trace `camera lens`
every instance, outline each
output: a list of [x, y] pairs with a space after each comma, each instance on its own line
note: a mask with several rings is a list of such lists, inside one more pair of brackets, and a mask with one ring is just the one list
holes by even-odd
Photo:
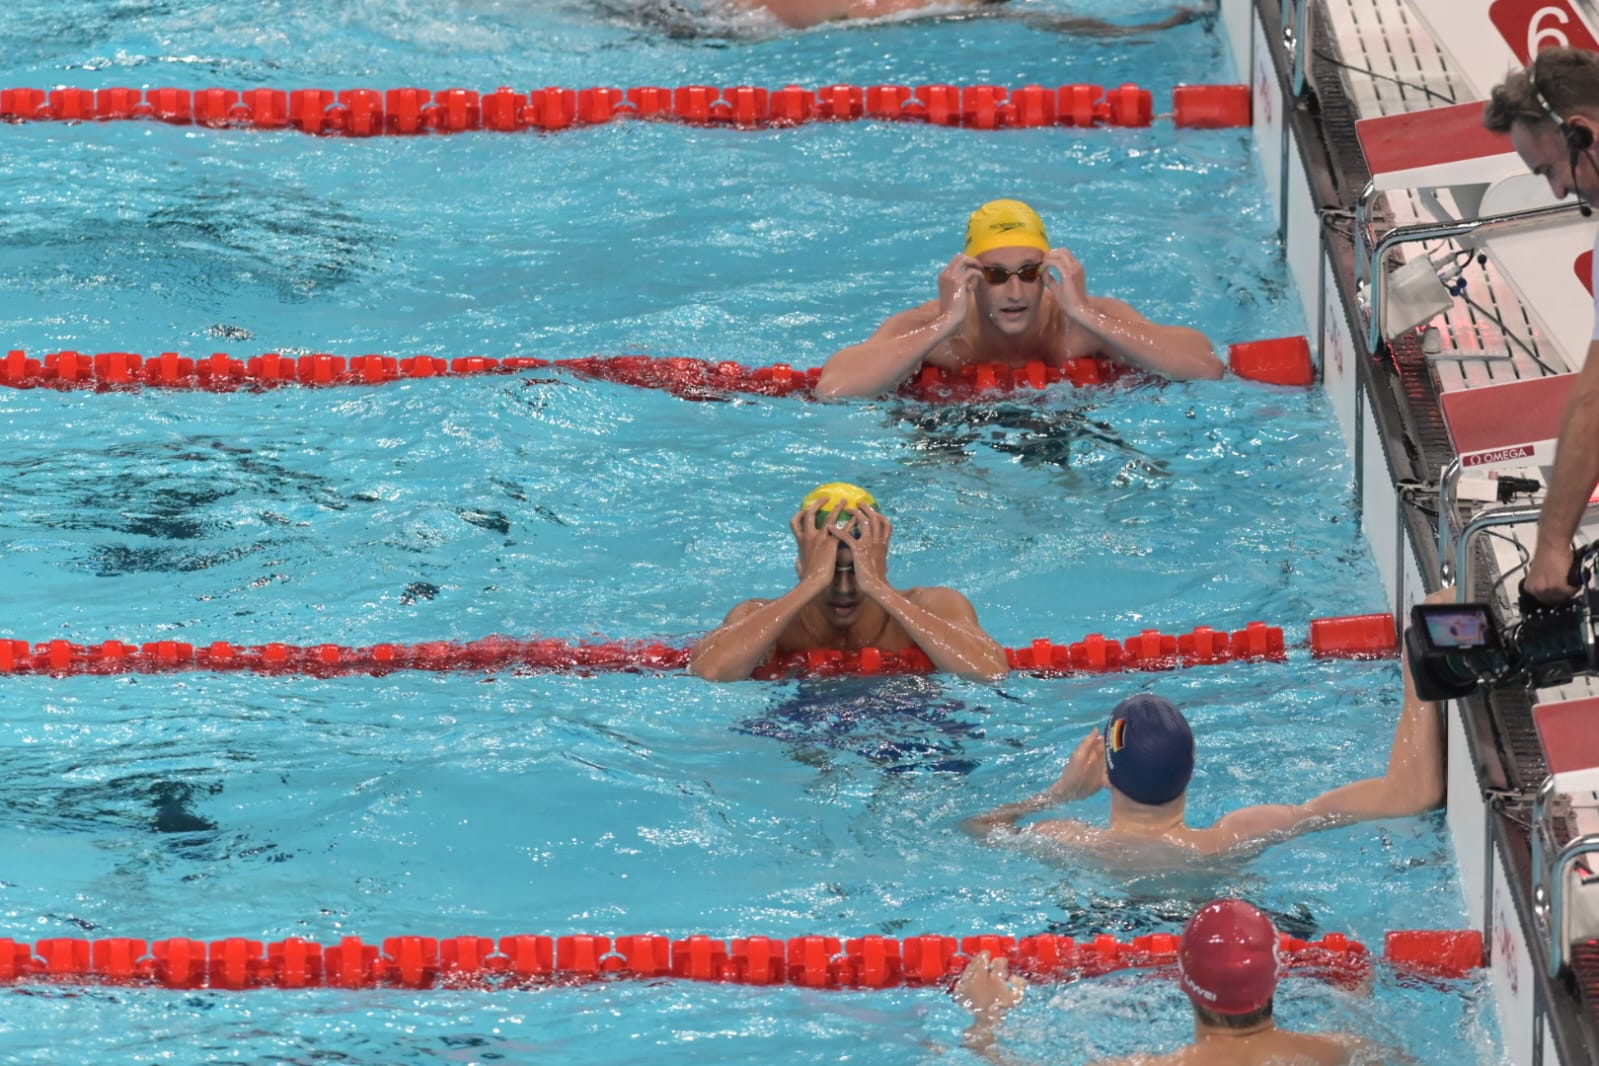
[[1405, 643], [1416, 691], [1421, 698], [1434, 701], [1462, 698], [1474, 690], [1481, 675], [1480, 666], [1465, 654], [1458, 652], [1440, 652], [1427, 646], [1418, 628], [1414, 625], [1406, 630]]

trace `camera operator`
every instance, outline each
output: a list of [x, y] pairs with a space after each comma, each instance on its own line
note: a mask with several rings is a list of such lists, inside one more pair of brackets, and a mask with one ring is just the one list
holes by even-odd
[[[1599, 54], [1558, 46], [1541, 51], [1524, 71], [1514, 72], [1493, 89], [1483, 115], [1484, 126], [1495, 132], [1508, 133], [1517, 153], [1532, 172], [1545, 178], [1556, 198], [1575, 194], [1589, 216], [1588, 204], [1599, 195], [1599, 159], [1595, 133], [1599, 131]], [[1558, 433], [1556, 459], [1541, 511], [1534, 554], [1525, 583], [1526, 592], [1550, 605], [1569, 599], [1578, 592], [1571, 579], [1573, 557], [1572, 542], [1599, 479], [1599, 318], [1597, 314], [1595, 337], [1566, 406]]]

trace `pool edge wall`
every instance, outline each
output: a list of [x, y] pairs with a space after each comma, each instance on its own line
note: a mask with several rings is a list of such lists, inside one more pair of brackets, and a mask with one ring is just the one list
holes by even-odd
[[[1315, 64], [1298, 92], [1283, 29], [1284, 18], [1295, 19], [1298, 3], [1273, 0], [1221, 0], [1221, 25], [1237, 67], [1251, 85], [1254, 134], [1286, 261], [1310, 328], [1312, 352], [1353, 467], [1352, 499], [1375, 558], [1387, 600], [1397, 619], [1428, 591], [1428, 581], [1438, 573], [1436, 519], [1404, 498], [1398, 486], [1432, 482], [1452, 456], [1423, 356], [1398, 341], [1390, 357], [1372, 359], [1362, 352], [1363, 318], [1354, 296], [1354, 247], [1348, 235], [1322, 223], [1321, 205], [1350, 211], [1369, 176], [1354, 136], [1354, 112], [1336, 67]], [[1530, 711], [1491, 707], [1488, 700], [1474, 699], [1449, 706], [1447, 817], [1470, 926], [1483, 932], [1504, 1052], [1514, 1064], [1561, 1063], [1566, 1066], [1599, 1061], [1590, 1013], [1568, 980], [1547, 978], [1548, 949], [1535, 934], [1530, 904], [1531, 858], [1526, 822], [1537, 781], [1528, 781], [1505, 740], [1506, 716]], [[1307, 40], [1312, 51], [1338, 55], [1337, 41], [1318, 5], [1310, 4]]]

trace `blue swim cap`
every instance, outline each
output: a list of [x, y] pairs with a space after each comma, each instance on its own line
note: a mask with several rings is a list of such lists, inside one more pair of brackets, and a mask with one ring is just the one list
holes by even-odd
[[1171, 801], [1183, 793], [1192, 775], [1195, 756], [1194, 738], [1188, 723], [1180, 711], [1169, 701], [1151, 694], [1139, 694], [1124, 700], [1112, 711], [1104, 730], [1107, 773], [1111, 786], [1134, 801], [1149, 805], [1160, 805]]

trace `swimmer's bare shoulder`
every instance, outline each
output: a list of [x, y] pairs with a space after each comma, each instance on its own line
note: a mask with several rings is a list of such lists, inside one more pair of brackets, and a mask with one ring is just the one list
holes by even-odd
[[[1114, 843], [1118, 849], [1137, 848], [1146, 852], [1146, 859], [1164, 851], [1174, 857], [1231, 858], [1253, 854], [1275, 841], [1286, 837], [1308, 823], [1300, 808], [1283, 805], [1264, 805], [1243, 809], [1225, 816], [1212, 827], [1174, 827], [1155, 837], [1089, 826], [1070, 820], [1040, 822], [1030, 827], [1066, 842], [1083, 842], [1083, 827], [1098, 833], [1102, 843]], [[1049, 828], [1058, 824], [1064, 828], [1057, 830]]]
[[1390, 1051], [1359, 1037], [1345, 1033], [1303, 1033], [1277, 1029], [1246, 1050], [1232, 1044], [1194, 1044], [1165, 1055], [1136, 1055], [1131, 1057], [1096, 1061], [1090, 1066], [1251, 1066], [1269, 1064], [1276, 1066], [1350, 1066], [1411, 1061], [1403, 1057], [1392, 1059]]
[[774, 601], [766, 598], [753, 598], [735, 605], [724, 618], [723, 625], [740, 621]]
[[915, 307], [894, 314], [887, 318], [875, 332], [873, 337], [896, 336], [929, 326], [936, 320], [940, 312], [940, 306], [937, 298]]
[[1026, 826], [1014, 834], [1015, 843], [1071, 852], [1076, 857], [1088, 857], [1107, 871], [1149, 873], [1196, 868], [1196, 863], [1207, 866], [1209, 859], [1219, 863], [1218, 869], [1228, 868], [1236, 860], [1246, 858], [1260, 849], [1261, 841], [1240, 840], [1232, 834], [1212, 829], [1191, 829], [1186, 827], [1168, 832], [1159, 837], [1151, 837], [1069, 819], [1051, 819]]

